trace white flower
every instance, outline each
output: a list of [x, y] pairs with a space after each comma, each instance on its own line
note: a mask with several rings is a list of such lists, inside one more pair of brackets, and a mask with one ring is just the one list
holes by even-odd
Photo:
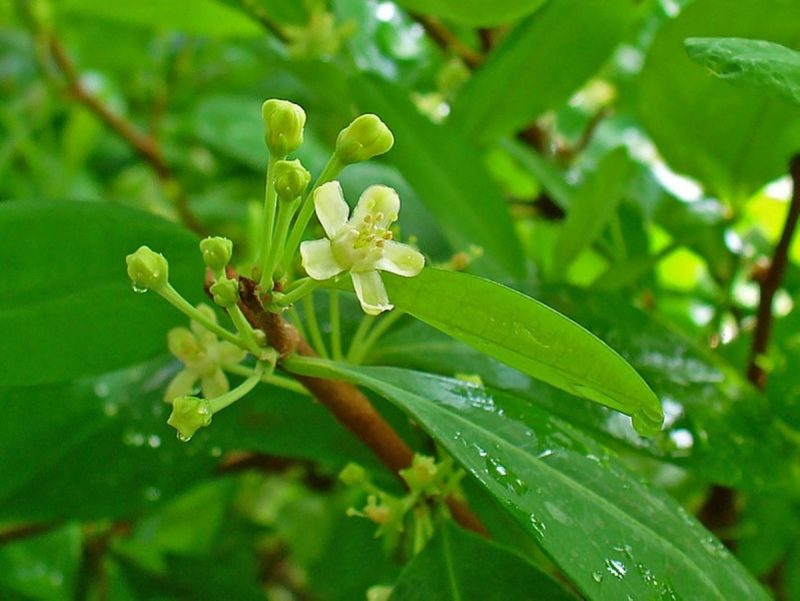
[[300, 250], [304, 269], [313, 280], [326, 280], [345, 271], [350, 271], [356, 294], [365, 313], [375, 315], [392, 308], [378, 271], [387, 271], [405, 277], [416, 276], [424, 266], [424, 256], [409, 246], [392, 240], [392, 234], [388, 228], [398, 217], [400, 202], [398, 195], [394, 190], [385, 186], [371, 186], [363, 192], [352, 215], [348, 221], [349, 208], [344, 198], [340, 184], [334, 180], [321, 186], [314, 191], [314, 204], [317, 216], [325, 231], [327, 238], [302, 243]]
[[[246, 352], [230, 342], [219, 340], [216, 334], [208, 331], [192, 319], [191, 329], [181, 328], [174, 328], [168, 332], [168, 344], [170, 352], [184, 363], [185, 368], [177, 373], [168, 386], [163, 399], [168, 402], [191, 393], [199, 380], [203, 396], [211, 400], [229, 391], [229, 383], [223, 370], [225, 366], [238, 364], [246, 356]], [[206, 305], [200, 305], [196, 308], [216, 323], [216, 316], [213, 310]]]

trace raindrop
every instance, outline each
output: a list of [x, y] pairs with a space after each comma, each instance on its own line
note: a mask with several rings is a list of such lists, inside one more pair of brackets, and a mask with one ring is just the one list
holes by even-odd
[[132, 288], [133, 292], [140, 294], [147, 293], [148, 289], [149, 288], [137, 286], [134, 282], [134, 284], [132, 284]]
[[605, 562], [606, 570], [611, 574], [617, 578], [621, 579], [627, 574], [627, 569], [624, 564], [620, 561], [615, 559], [606, 559]]
[[533, 514], [530, 514], [530, 519], [531, 525], [538, 536], [541, 538], [543, 537], [546, 530], [546, 525]]
[[186, 436], [178, 432], [177, 435], [177, 439], [182, 442], [188, 442], [190, 441], [192, 437], [190, 436]]
[[545, 507], [552, 517], [560, 523], [566, 525], [573, 523], [571, 519], [559, 506], [554, 503], [550, 501], [545, 501]]
[[150, 447], [154, 449], [160, 447], [161, 443], [161, 438], [157, 435], [153, 434], [148, 437], [147, 442]]
[[592, 573], [592, 577], [596, 583], [602, 583], [604, 577], [603, 573], [599, 571], [596, 571]]

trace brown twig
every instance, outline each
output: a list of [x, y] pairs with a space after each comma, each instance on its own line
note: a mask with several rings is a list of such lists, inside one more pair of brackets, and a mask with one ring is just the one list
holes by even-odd
[[748, 365], [747, 375], [749, 380], [760, 389], [765, 389], [767, 373], [759, 364], [759, 359], [767, 350], [772, 330], [773, 320], [773, 303], [775, 295], [779, 288], [788, 262], [788, 256], [790, 245], [800, 217], [800, 154], [791, 159], [789, 171], [793, 182], [793, 192], [786, 219], [780, 238], [774, 250], [773, 256], [765, 275], [760, 282], [760, 295], [756, 318], [756, 325]]
[[80, 74], [57, 36], [52, 32], [48, 32], [49, 46], [52, 57], [65, 79], [68, 93], [77, 101], [81, 103], [131, 146], [134, 151], [149, 165], [171, 193], [174, 199], [175, 207], [185, 225], [200, 235], [205, 234], [205, 228], [190, 209], [188, 196], [178, 184], [170, 167], [165, 160], [156, 139], [142, 132], [132, 123], [113, 111], [98, 98], [87, 90], [81, 82]]
[[[358, 437], [381, 461], [386, 467], [396, 474], [412, 464], [413, 451], [358, 388], [347, 382], [317, 378], [295, 374], [290, 375], [305, 386], [320, 403], [327, 408], [337, 421]], [[264, 310], [256, 288], [256, 281], [238, 275], [240, 294], [239, 306], [250, 324], [264, 332], [270, 344], [284, 358], [295, 352], [304, 357], [318, 357], [315, 352], [305, 339], [300, 336], [296, 329], [279, 315]], [[489, 533], [476, 515], [463, 502], [451, 496], [447, 500], [447, 504], [455, 520], [464, 527], [487, 537]], [[212, 274], [206, 273], [206, 291], [211, 282]], [[228, 269], [228, 277], [237, 277], [234, 271]]]
[[476, 69], [483, 64], [485, 57], [479, 52], [470, 47], [438, 20], [419, 13], [412, 12], [411, 15], [423, 28], [428, 35], [442, 50], [456, 54], [470, 69]]

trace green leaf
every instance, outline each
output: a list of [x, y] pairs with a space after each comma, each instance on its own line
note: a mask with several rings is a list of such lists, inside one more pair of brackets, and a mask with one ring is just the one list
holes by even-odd
[[504, 0], [488, 3], [484, 0], [399, 0], [399, 4], [409, 10], [445, 18], [473, 27], [498, 25], [513, 21], [537, 9], [547, 1], [545, 0]]
[[108, 204], [69, 202], [8, 202], [0, 204], [0, 263], [4, 266], [0, 274], [0, 332], [4, 333], [0, 347], [0, 382], [6, 386], [27, 385], [65, 380], [100, 373], [138, 362], [165, 352], [165, 332], [182, 321], [180, 313], [155, 294], [133, 294], [126, 272], [125, 256], [144, 244], [167, 256], [170, 263], [170, 281], [193, 303], [203, 298], [202, 283], [204, 270], [195, 236], [178, 225], [142, 212]]
[[63, 14], [97, 17], [104, 20], [117, 21], [136, 26], [150, 28], [161, 31], [181, 31], [190, 34], [221, 37], [240, 36], [256, 36], [262, 34], [263, 30], [256, 22], [234, 9], [214, 0], [171, 0], [167, 2], [153, 1], [110, 3], [103, 0], [63, 0], [54, 7]]
[[221, 95], [208, 97], [197, 105], [192, 121], [198, 138], [203, 142], [260, 173], [265, 171], [268, 153], [264, 142], [263, 127], [259, 101], [255, 98]]
[[766, 183], [786, 173], [789, 158], [800, 148], [800, 120], [797, 107], [754, 90], [745, 90], [723, 85], [694, 64], [682, 47], [685, 39], [697, 36], [763, 39], [798, 50], [797, 24], [800, 20], [800, 3], [783, 0], [737, 0], [734, 11], [729, 0], [701, 0], [688, 5], [678, 17], [663, 26], [650, 49], [645, 66], [637, 82], [637, 109], [643, 124], [664, 158], [675, 170], [700, 180], [708, 192], [730, 202], [740, 202]]
[[486, 63], [468, 82], [454, 104], [451, 120], [454, 126], [463, 130], [471, 139], [485, 143], [523, 128], [541, 114], [566, 102], [573, 93], [600, 68], [628, 30], [634, 12], [628, 0], [551, 0], [544, 8], [520, 23], [491, 55]]
[[394, 134], [396, 142], [385, 158], [398, 169], [434, 215], [455, 249], [465, 249], [474, 244], [483, 248], [485, 252], [484, 260], [490, 262], [496, 272], [520, 278], [524, 277], [524, 256], [505, 199], [496, 184], [490, 179], [477, 151], [449, 126], [437, 126], [421, 115], [406, 97], [405, 92], [375, 78], [365, 76], [352, 81], [355, 99], [362, 111], [378, 114], [387, 124]]
[[4, 600], [13, 594], [19, 595], [21, 599], [47, 601], [72, 601], [75, 597], [78, 571], [82, 560], [82, 535], [80, 527], [76, 525], [70, 525], [65, 527], [19, 541], [3, 545], [0, 549], [0, 595]]
[[176, 440], [175, 430], [166, 424], [169, 408], [162, 398], [167, 381], [174, 375], [176, 366], [160, 360], [110, 374], [72, 382], [1, 390], [0, 457], [15, 457], [15, 461], [0, 461], [0, 521], [58, 521], [66, 518], [81, 519], [113, 518], [159, 505], [207, 477], [213, 475], [225, 453], [244, 450], [315, 462], [324, 470], [335, 473], [351, 460], [377, 470], [379, 464], [360, 442], [330, 417], [325, 409], [309, 397], [263, 385], [214, 418], [213, 424], [197, 433], [188, 444]]
[[426, 268], [421, 274], [413, 278], [403, 278], [387, 274], [383, 275], [390, 298], [396, 307], [489, 355], [523, 372], [576, 395], [592, 400], [632, 416], [634, 425], [642, 433], [652, 434], [658, 431], [663, 420], [663, 414], [658, 398], [631, 366], [606, 344], [579, 325], [544, 304], [516, 291], [491, 281], [466, 274]]
[[589, 247], [601, 233], [615, 213], [630, 178], [633, 173], [634, 165], [624, 148], [620, 147], [606, 155], [573, 196], [568, 211], [566, 220], [555, 247], [552, 268], [553, 274], [565, 274], [571, 264], [583, 250]]
[[521, 557], [490, 541], [457, 527], [450, 521], [443, 521], [436, 536], [419, 555], [415, 556], [405, 569], [394, 587], [389, 601], [482, 601], [518, 598], [523, 590], [528, 598], [543, 599], [549, 601], [567, 601], [576, 599], [550, 577]]
[[800, 105], [800, 53], [781, 45], [765, 41], [736, 38], [689, 38], [684, 42], [688, 55], [695, 61], [705, 66], [716, 76], [732, 83], [756, 89], [770, 95], [781, 97], [791, 103]]
[[671, 498], [643, 483], [600, 445], [572, 427], [530, 403], [464, 382], [395, 368], [357, 368], [320, 360], [292, 361], [292, 370], [318, 377], [338, 377], [365, 386], [400, 406], [485, 487], [543, 548], [587, 598], [600, 600], [632, 598], [700, 599], [726, 601], [733, 599], [766, 600], [768, 595], [721, 544]]

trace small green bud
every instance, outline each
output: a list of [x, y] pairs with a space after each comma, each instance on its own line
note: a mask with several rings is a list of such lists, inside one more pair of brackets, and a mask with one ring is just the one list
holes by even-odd
[[200, 248], [205, 265], [216, 273], [221, 273], [227, 266], [231, 259], [233, 248], [233, 244], [229, 239], [222, 237], [210, 237], [203, 239], [200, 243]]
[[434, 483], [438, 470], [434, 458], [427, 456], [415, 454], [413, 458], [411, 466], [399, 472], [401, 476], [407, 484], [410, 490], [417, 492], [424, 492]]
[[385, 153], [391, 149], [394, 143], [394, 138], [392, 133], [386, 125], [375, 114], [366, 114], [358, 117], [349, 125], [338, 134], [335, 152], [337, 158], [344, 164], [350, 164], [360, 162]]
[[291, 201], [303, 195], [310, 182], [311, 175], [302, 165], [299, 160], [282, 160], [275, 163], [275, 175], [274, 184], [278, 197], [285, 201]]
[[172, 407], [172, 411], [167, 421], [167, 423], [178, 431], [178, 437], [181, 441], [188, 442], [199, 429], [210, 425], [213, 413], [211, 409], [210, 404], [206, 399], [190, 396], [183, 396], [173, 400]]
[[265, 141], [270, 152], [273, 156], [282, 158], [299, 147], [303, 141], [303, 130], [306, 120], [305, 112], [301, 107], [289, 101], [276, 99], [269, 99], [262, 105], [262, 115], [265, 127]]
[[363, 467], [355, 463], [348, 463], [346, 467], [339, 473], [339, 478], [346, 486], [357, 486], [367, 482], [367, 474]]
[[133, 253], [126, 256], [127, 273], [133, 284], [135, 290], [140, 291], [151, 289], [157, 291], [168, 284], [168, 263], [165, 257], [146, 246], [142, 246]]
[[211, 285], [209, 289], [213, 297], [214, 302], [219, 306], [225, 308], [233, 307], [237, 303], [239, 298], [238, 283], [236, 280], [223, 278]]

